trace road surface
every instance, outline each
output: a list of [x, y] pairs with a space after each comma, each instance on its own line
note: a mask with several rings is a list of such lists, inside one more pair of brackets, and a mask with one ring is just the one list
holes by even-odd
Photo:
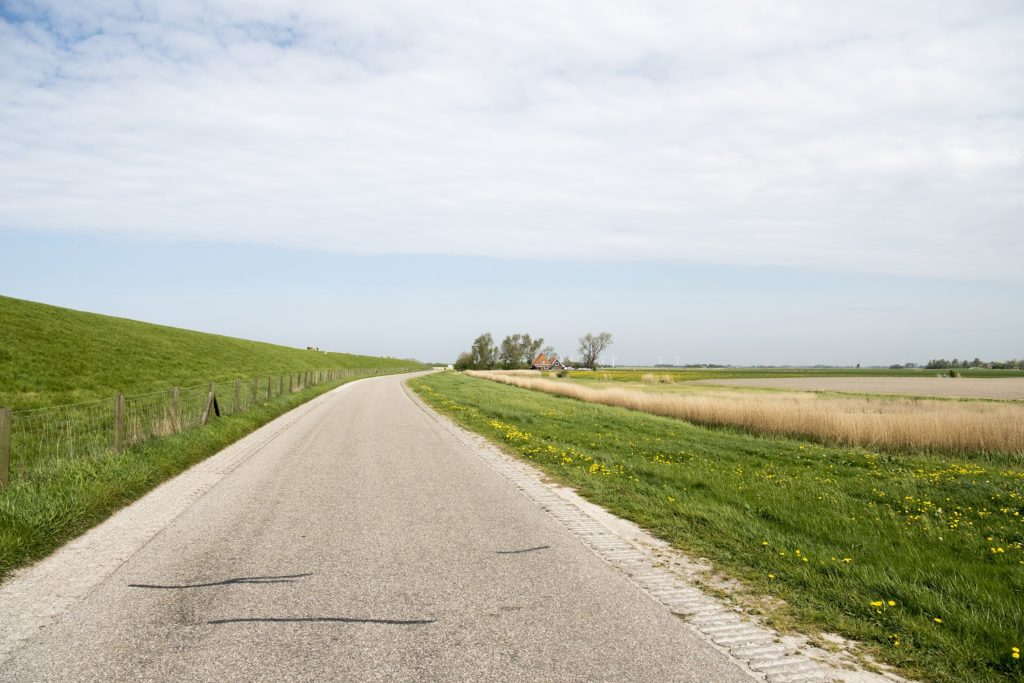
[[[399, 376], [354, 382], [299, 409], [289, 425], [253, 446], [210, 485], [182, 503], [182, 512], [168, 512], [173, 488], [162, 487], [97, 531], [107, 542], [84, 539], [78, 547], [20, 575], [6, 585], [10, 623], [38, 615], [38, 625], [0, 660], [0, 680], [297, 680], [597, 680], [750, 681], [752, 676], [606, 562], [445, 429], [406, 394]], [[63, 584], [48, 597], [39, 595], [49, 581]], [[91, 556], [111, 552], [116, 545], [122, 554], [101, 561]], [[102, 572], [90, 584], [89, 572]]]

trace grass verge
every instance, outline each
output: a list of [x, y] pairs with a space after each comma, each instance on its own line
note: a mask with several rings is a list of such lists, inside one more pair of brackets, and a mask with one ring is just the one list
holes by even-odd
[[704, 428], [678, 420], [558, 397], [447, 372], [414, 380], [409, 383], [432, 407], [526, 459], [592, 501], [644, 527], [689, 553], [709, 558], [719, 569], [743, 581], [753, 591], [784, 599], [770, 622], [796, 625], [809, 632], [829, 630], [860, 641], [872, 655], [914, 676], [937, 681], [1024, 680], [1024, 667], [1012, 650], [1024, 646], [1024, 468], [998, 460], [883, 453], [855, 447], [830, 447], [797, 440], [752, 435], [725, 428]]
[[213, 420], [207, 426], [164, 438], [150, 440], [119, 453], [111, 452], [98, 457], [60, 460], [47, 464], [46, 470], [30, 480], [14, 480], [6, 489], [0, 490], [0, 581], [11, 571], [44, 557], [66, 542], [101, 522], [122, 507], [134, 501], [162, 482], [176, 475], [292, 409], [336, 387], [359, 378], [349, 377], [257, 404], [245, 412]]

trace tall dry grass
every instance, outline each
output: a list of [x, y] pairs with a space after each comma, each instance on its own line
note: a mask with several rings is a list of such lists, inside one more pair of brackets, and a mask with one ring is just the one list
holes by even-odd
[[784, 436], [800, 436], [831, 443], [899, 450], [918, 450], [963, 453], [1024, 453], [1024, 405], [1004, 403], [938, 401], [892, 398], [821, 398], [811, 394], [757, 394], [737, 392], [733, 394], [661, 394], [621, 388], [597, 388], [542, 378], [483, 371], [469, 371], [469, 375], [515, 386], [600, 404], [682, 419], [703, 425], [734, 426], [753, 432]]

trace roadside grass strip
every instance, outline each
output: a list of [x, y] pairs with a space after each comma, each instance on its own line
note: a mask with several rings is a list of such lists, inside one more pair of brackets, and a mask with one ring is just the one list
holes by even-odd
[[1020, 651], [1024, 644], [1024, 470], [1019, 459], [881, 452], [866, 448], [827, 446], [790, 438], [759, 436], [560, 397], [446, 372], [416, 379], [409, 384], [427, 403], [465, 427], [491, 439], [618, 516], [630, 519], [689, 554], [707, 558], [720, 570], [740, 580], [752, 592], [780, 597], [785, 603], [763, 607], [769, 624], [779, 628], [834, 632], [863, 643], [866, 652], [912, 676], [935, 681], [1024, 680]]

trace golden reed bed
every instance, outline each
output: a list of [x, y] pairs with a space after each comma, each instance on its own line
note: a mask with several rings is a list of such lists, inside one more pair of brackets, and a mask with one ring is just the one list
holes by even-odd
[[1005, 403], [940, 401], [896, 398], [819, 398], [812, 394], [758, 394], [737, 392], [687, 395], [644, 392], [640, 390], [616, 388], [596, 388], [516, 373], [469, 371], [468, 375], [524, 388], [600, 404], [682, 419], [701, 424], [735, 426], [754, 432], [777, 435], [804, 436], [831, 443], [904, 450], [918, 450], [966, 453], [1024, 453], [1024, 405]]

